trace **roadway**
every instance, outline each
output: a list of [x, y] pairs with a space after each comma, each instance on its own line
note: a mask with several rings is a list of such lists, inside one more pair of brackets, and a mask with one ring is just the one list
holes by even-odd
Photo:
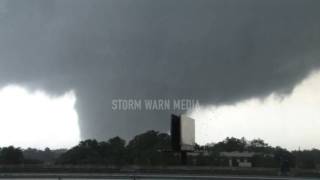
[[314, 178], [292, 177], [282, 177], [274, 176], [276, 177], [260, 176], [246, 176], [224, 175], [187, 175], [179, 174], [181, 175], [176, 174], [172, 175], [173, 174], [105, 174], [73, 173], [17, 173], [0, 173], [0, 179], [5, 180], [11, 180], [28, 179], [51, 180], [56, 179], [61, 180], [66, 179], [71, 180], [75, 180], [79, 179], [84, 180], [105, 179], [107, 180], [124, 179], [122, 180], [128, 179], [139, 180], [137, 179], [152, 180], [154, 179], [159, 180], [179, 180], [183, 179], [194, 180], [315, 180], [320, 178]]

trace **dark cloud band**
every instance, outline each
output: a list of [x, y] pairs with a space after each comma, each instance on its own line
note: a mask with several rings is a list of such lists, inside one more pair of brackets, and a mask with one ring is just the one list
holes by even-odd
[[82, 138], [95, 138], [102, 139], [117, 135], [128, 137], [148, 129], [168, 130], [169, 119], [171, 111], [144, 111], [114, 112], [111, 107], [112, 99], [197, 99], [204, 104], [220, 104], [231, 103], [252, 97], [263, 97], [271, 93], [286, 94], [290, 93], [293, 87], [310, 73], [319, 67], [320, 25], [319, 21], [320, 15], [318, 9], [320, 2], [316, 0], [300, 1], [261, 1], [249, 0], [237, 1], [227, 0], [223, 1], [203, 0], [170, 0], [152, 1], [148, 0], [70, 1], [41, 1], [34, 0], [26, 2], [10, 0], [1, 4], [0, 19], [0, 81], [2, 86], [16, 82], [31, 89], [42, 89], [54, 95], [73, 89], [77, 96], [77, 110], [79, 114]]

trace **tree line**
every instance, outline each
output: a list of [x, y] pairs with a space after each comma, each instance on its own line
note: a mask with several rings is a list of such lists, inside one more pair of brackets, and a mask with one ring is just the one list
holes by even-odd
[[[40, 164], [63, 165], [106, 165], [113, 166], [134, 165], [157, 166], [172, 166], [180, 164], [179, 154], [170, 151], [171, 147], [171, 139], [169, 134], [153, 131], [148, 131], [136, 136], [127, 143], [124, 139], [117, 137], [112, 138], [107, 141], [99, 141], [92, 139], [82, 141], [77, 145], [67, 150], [51, 150], [47, 148], [44, 150], [30, 149], [23, 149], [12, 147], [8, 147], [0, 148], [0, 164]], [[199, 166], [228, 166], [228, 158], [220, 156], [220, 152], [245, 151], [256, 153], [251, 159], [254, 167], [279, 167], [281, 163], [284, 159], [288, 161], [291, 167], [296, 167], [304, 169], [315, 169], [320, 162], [320, 150], [315, 149], [299, 151], [289, 151], [280, 147], [272, 147], [260, 139], [256, 139], [249, 141], [244, 138], [238, 139], [231, 136], [220, 142], [209, 144], [203, 146], [197, 145], [195, 147], [197, 155], [189, 158], [188, 165]]]

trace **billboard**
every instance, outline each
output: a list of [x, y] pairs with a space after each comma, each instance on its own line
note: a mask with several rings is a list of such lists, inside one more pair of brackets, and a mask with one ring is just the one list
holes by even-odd
[[192, 151], [194, 150], [195, 140], [195, 120], [184, 115], [179, 116], [173, 115], [171, 115], [171, 131], [172, 145], [172, 149], [175, 151]]
[[194, 150], [195, 142], [195, 123], [194, 119], [188, 117], [184, 115], [182, 115], [180, 116], [181, 122], [181, 150], [189, 151], [193, 151]]

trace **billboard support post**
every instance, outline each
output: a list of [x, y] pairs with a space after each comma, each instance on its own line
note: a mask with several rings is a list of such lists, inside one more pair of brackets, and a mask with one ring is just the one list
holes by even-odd
[[180, 156], [181, 161], [181, 165], [187, 165], [187, 151], [181, 151], [181, 158]]

